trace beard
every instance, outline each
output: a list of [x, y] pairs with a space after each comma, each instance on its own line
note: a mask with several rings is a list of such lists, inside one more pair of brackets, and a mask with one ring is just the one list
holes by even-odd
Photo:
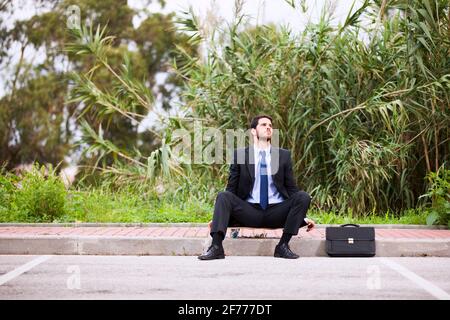
[[256, 132], [256, 136], [258, 141], [266, 141], [271, 142], [271, 137], [262, 137], [257, 133], [259, 132]]

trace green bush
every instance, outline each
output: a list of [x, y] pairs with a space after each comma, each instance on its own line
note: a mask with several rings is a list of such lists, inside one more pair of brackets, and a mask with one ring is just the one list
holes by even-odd
[[11, 203], [13, 202], [14, 193], [15, 185], [14, 187], [15, 176], [6, 173], [2, 170], [0, 170], [0, 213], [3, 214], [9, 211], [11, 207]]
[[65, 213], [65, 208], [67, 192], [63, 183], [57, 175], [52, 167], [48, 168], [48, 174], [45, 167], [34, 166], [32, 171], [26, 173], [21, 181], [16, 193], [14, 201], [18, 209], [22, 214], [27, 216], [27, 220], [31, 220], [39, 222], [44, 221], [52, 221]]
[[442, 167], [436, 172], [431, 172], [426, 176], [430, 183], [427, 193], [421, 196], [431, 198], [432, 204], [427, 220], [427, 225], [438, 224], [446, 224], [450, 229], [450, 170]]

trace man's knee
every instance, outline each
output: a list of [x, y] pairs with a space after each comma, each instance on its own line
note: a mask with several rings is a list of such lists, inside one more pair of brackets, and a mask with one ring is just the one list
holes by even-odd
[[309, 204], [311, 201], [312, 197], [307, 192], [303, 191], [297, 191], [293, 196], [296, 201], [302, 201], [300, 202], [305, 203]]
[[217, 196], [216, 199], [216, 201], [221, 200], [229, 199], [235, 195], [231, 192], [227, 191], [220, 191]]

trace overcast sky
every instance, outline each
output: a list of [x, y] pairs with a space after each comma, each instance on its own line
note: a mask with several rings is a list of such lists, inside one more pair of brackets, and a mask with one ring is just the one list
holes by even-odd
[[[302, 30], [308, 20], [313, 21], [318, 21], [321, 11], [324, 6], [331, 6], [335, 8], [335, 22], [345, 19], [346, 15], [352, 4], [352, 0], [304, 0], [308, 9], [307, 14], [302, 13], [300, 6], [301, 0], [294, 0], [297, 8], [293, 9], [285, 0], [246, 0], [244, 3], [243, 11], [252, 17], [253, 24], [259, 24], [274, 23], [280, 25], [289, 25], [295, 30]], [[218, 8], [218, 14], [228, 21], [231, 21], [233, 17], [234, 0], [167, 0], [164, 10], [156, 2], [150, 5], [149, 10], [154, 11], [161, 11], [166, 13], [184, 11], [191, 5], [197, 15], [204, 16], [207, 10], [213, 8]], [[142, 8], [143, 1], [137, 0], [128, 0], [129, 5], [136, 8]]]

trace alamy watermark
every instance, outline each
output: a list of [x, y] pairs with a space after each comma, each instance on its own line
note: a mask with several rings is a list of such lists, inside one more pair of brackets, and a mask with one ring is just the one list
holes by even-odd
[[80, 267], [77, 265], [71, 265], [69, 266], [68, 266], [66, 271], [71, 274], [67, 280], [66, 284], [68, 289], [71, 290], [77, 290], [81, 289], [81, 274]]
[[366, 272], [370, 275], [367, 280], [366, 284], [368, 289], [371, 290], [377, 290], [381, 289], [381, 276], [380, 267], [377, 265], [370, 265], [369, 267], [368, 265]]
[[[252, 134], [252, 129], [226, 129], [222, 130], [212, 127], [203, 127], [200, 121], [194, 121], [193, 130], [183, 129], [175, 129], [171, 135], [171, 140], [173, 144], [171, 148], [172, 158], [179, 163], [188, 164], [255, 164], [256, 161], [253, 147], [246, 149], [249, 145], [253, 145], [254, 136]], [[277, 172], [279, 163], [279, 129], [271, 129], [270, 143], [271, 147], [271, 165], [272, 173]]]
[[81, 27], [81, 11], [79, 6], [75, 5], [70, 5], [72, 6], [68, 6], [65, 13], [67, 17], [66, 24], [69, 29], [80, 29]]

